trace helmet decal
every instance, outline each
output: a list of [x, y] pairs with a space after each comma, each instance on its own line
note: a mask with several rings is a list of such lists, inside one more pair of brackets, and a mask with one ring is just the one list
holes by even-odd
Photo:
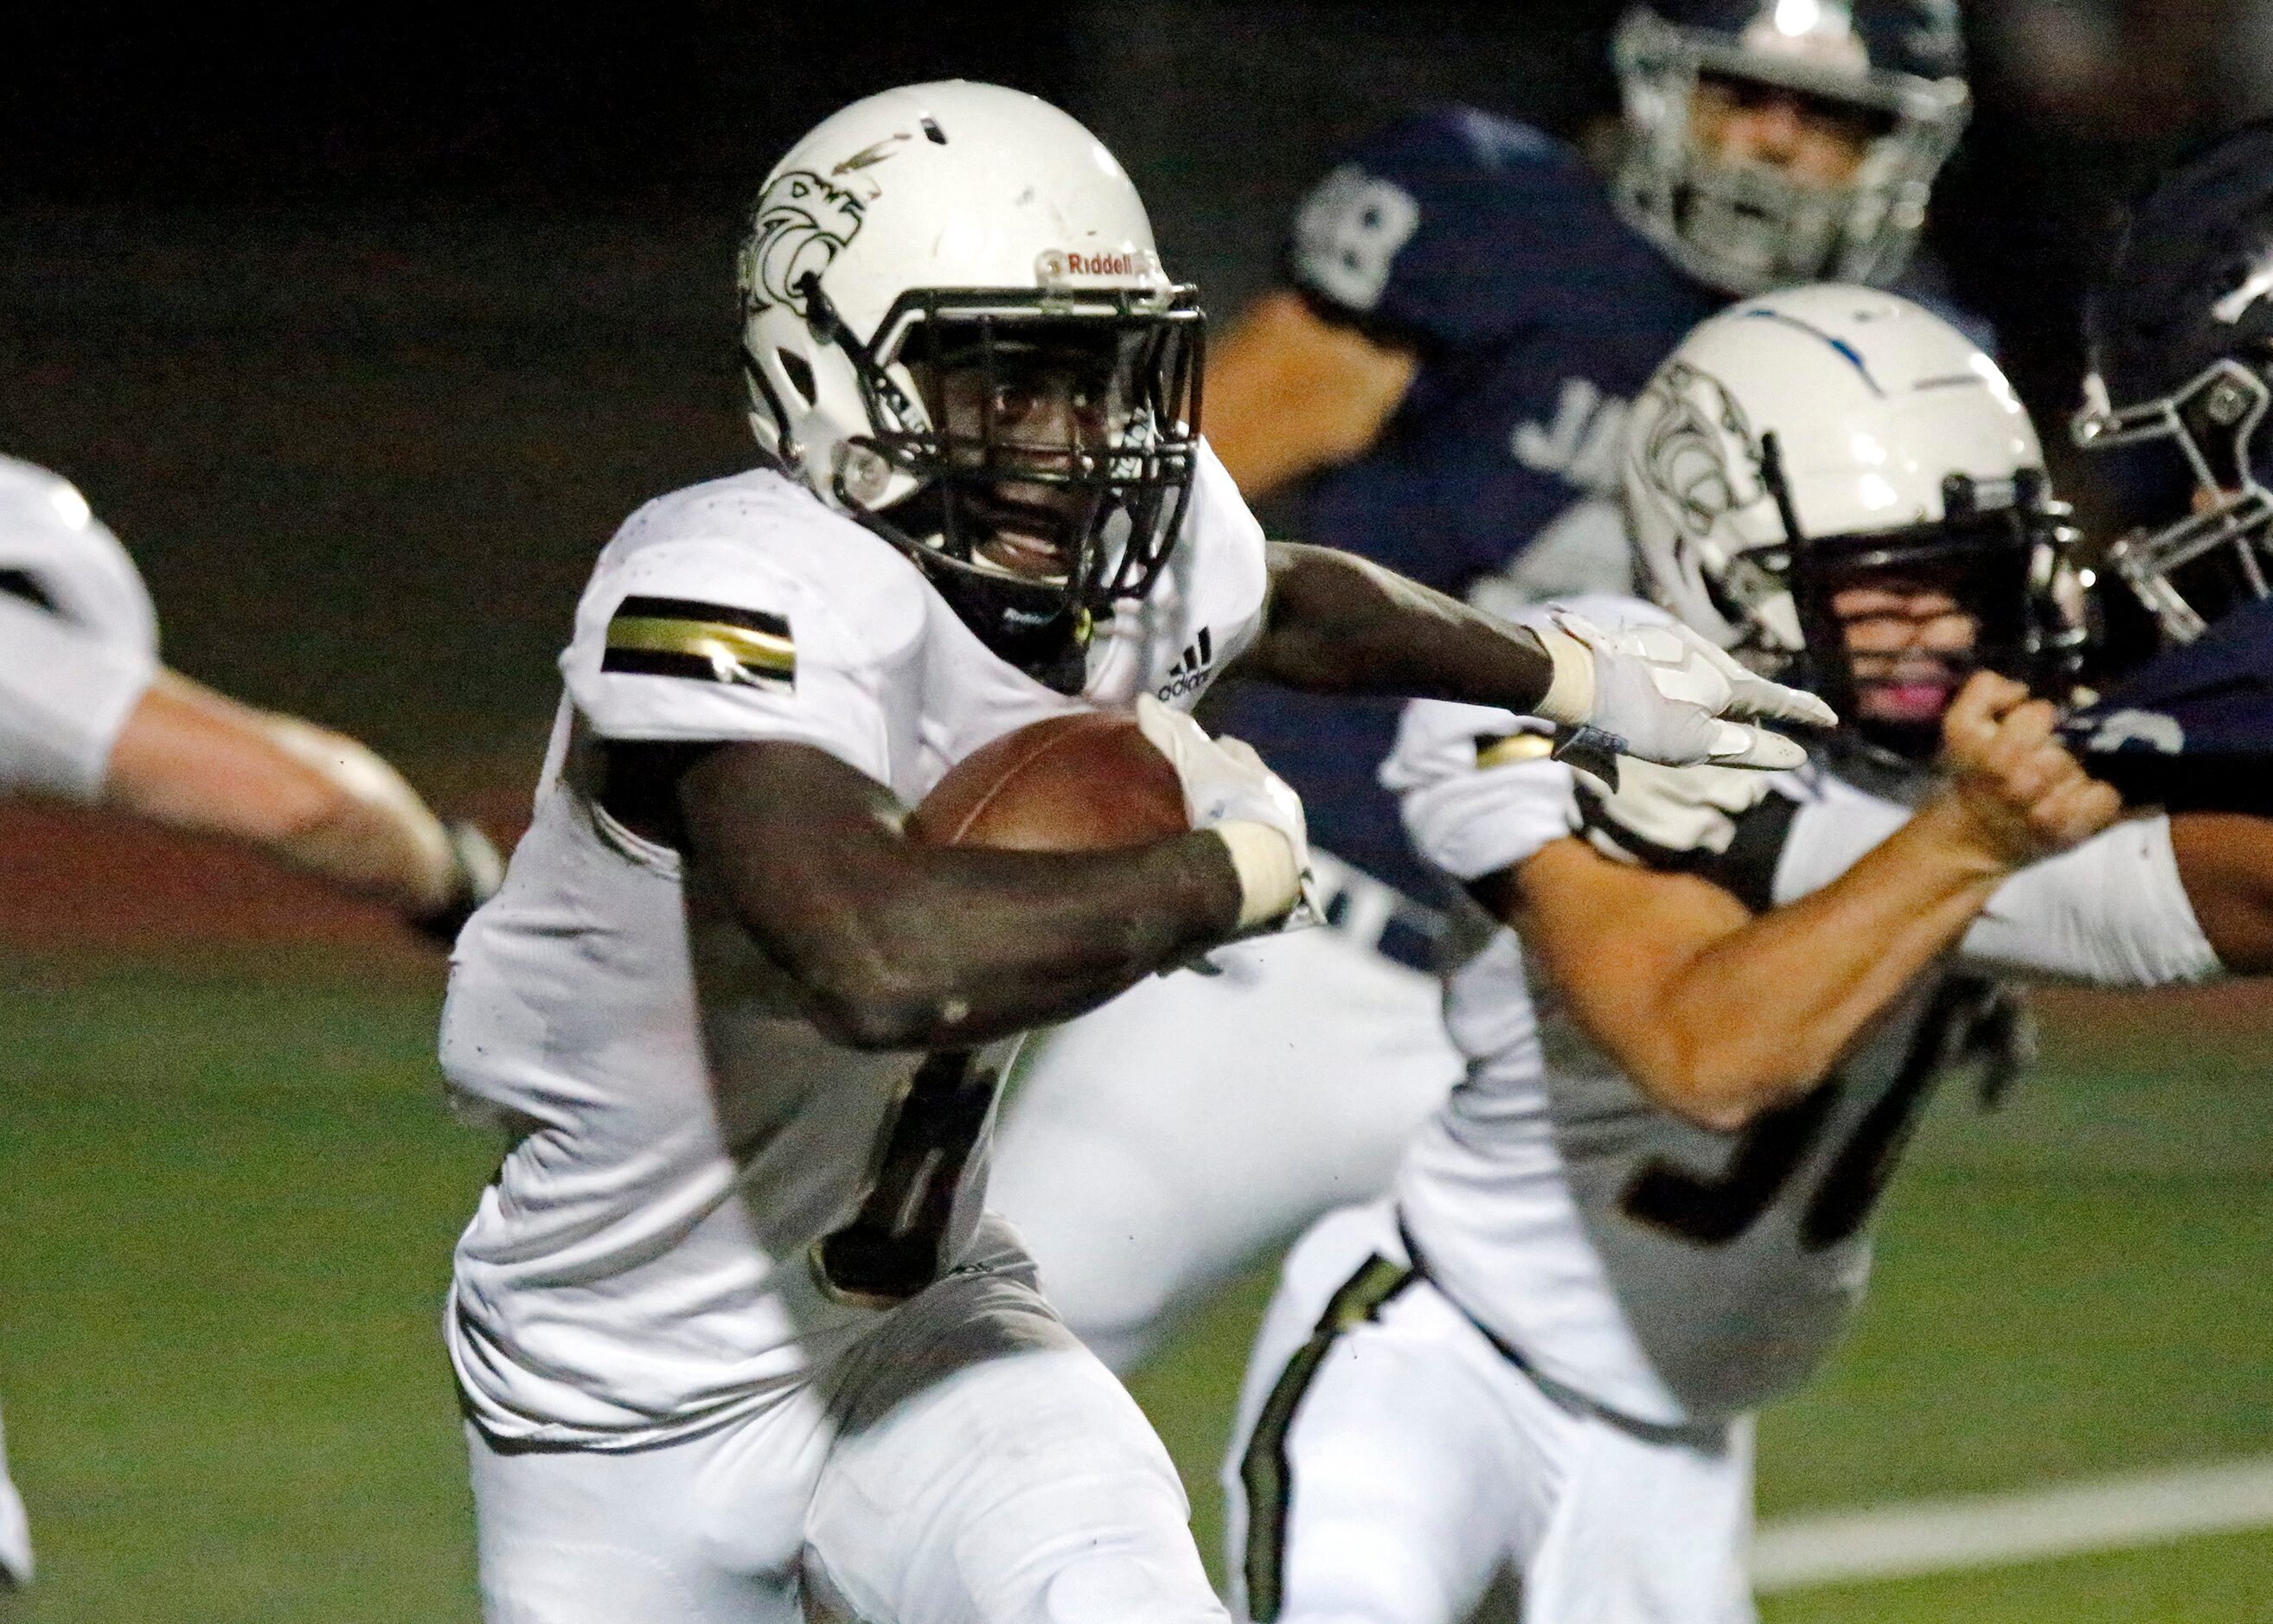
[[803, 313], [803, 299], [798, 287], [807, 275], [823, 273], [859, 231], [867, 200], [807, 170], [791, 170], [777, 176], [757, 200], [739, 270], [749, 311], [754, 313], [780, 303]]
[[[896, 131], [873, 143], [833, 166], [830, 171], [831, 176], [842, 176], [869, 168], [890, 157], [900, 144], [912, 138], [904, 131]], [[936, 125], [932, 125], [932, 131], [938, 144], [944, 144], [944, 137], [936, 135]]]
[[1649, 422], [1639, 460], [1653, 487], [1662, 496], [1688, 534], [1701, 537], [1709, 534], [1721, 519], [1760, 499], [1756, 468], [1745, 490], [1744, 475], [1731, 467], [1725, 451], [1730, 438], [1750, 448], [1755, 442], [1743, 410], [1722, 382], [1687, 363], [1676, 361], [1649, 387], [1648, 395], [1661, 408]]

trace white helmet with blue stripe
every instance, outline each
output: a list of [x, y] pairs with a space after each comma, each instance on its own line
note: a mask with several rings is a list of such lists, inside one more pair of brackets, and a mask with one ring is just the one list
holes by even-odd
[[1844, 715], [1853, 712], [1854, 688], [1832, 596], [1858, 580], [1894, 578], [1947, 587], [1978, 622], [1971, 661], [2048, 687], [2081, 652], [2082, 625], [2065, 563], [2064, 510], [2050, 499], [2038, 437], [1997, 363], [1954, 326], [1915, 303], [1872, 288], [1832, 284], [1787, 289], [1740, 303], [1693, 328], [1637, 398], [1629, 420], [1621, 476], [1640, 563], [1653, 595], [1687, 624], [1770, 674], [1819, 692]]

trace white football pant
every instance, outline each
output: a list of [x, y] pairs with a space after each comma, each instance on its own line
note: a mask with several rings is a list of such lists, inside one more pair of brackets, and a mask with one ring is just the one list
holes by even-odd
[[1426, 1280], [1413, 1275], [1386, 1203], [1329, 1215], [1294, 1249], [1255, 1347], [1224, 1478], [1234, 1612], [1274, 1624], [1461, 1624], [1504, 1567], [1518, 1575], [1523, 1624], [1754, 1624], [1748, 1583], [1752, 1452], [1749, 1423], [1645, 1437], [1543, 1390]]
[[1011, 1220], [1037, 1261], [1044, 1291], [1071, 1328], [1116, 1370], [1128, 1371], [1150, 1351], [1166, 1316], [1226, 1281], [1331, 1208], [1372, 1198], [1387, 1187], [1405, 1141], [1461, 1077], [1464, 1063], [1444, 1031], [1436, 977], [1385, 956], [1369, 943], [1410, 941], [1397, 893], [1319, 852], [1313, 857], [1335, 924], [1217, 950], [1218, 976], [1185, 971], [1148, 978], [1104, 1007], [1028, 1044], [995, 1149], [988, 1205]]
[[1188, 1507], [1170, 1461], [1132, 1400], [1048, 1310], [1026, 1278], [994, 1273], [949, 1276], [766, 1411], [686, 1440], [620, 1452], [500, 1445], [469, 1428], [482, 1591], [487, 1624], [795, 1624], [831, 1615], [875, 1624], [1226, 1624], [1187, 1528]]
[[33, 1578], [34, 1564], [26, 1513], [22, 1501], [6, 1467], [4, 1432], [0, 1432], [0, 1590], [28, 1585]]

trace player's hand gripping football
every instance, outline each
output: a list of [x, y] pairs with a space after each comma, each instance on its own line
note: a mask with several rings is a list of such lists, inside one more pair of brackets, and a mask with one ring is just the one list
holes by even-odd
[[1556, 755], [1617, 787], [1618, 754], [1676, 767], [1705, 763], [1766, 769], [1795, 768], [1806, 760], [1800, 744], [1735, 717], [1830, 727], [1837, 716], [1819, 698], [1757, 676], [1690, 628], [1670, 622], [1606, 630], [1584, 617], [1558, 607], [1534, 628], [1555, 664], [1553, 684], [1535, 713], [1565, 730]]
[[1973, 675], [1953, 701], [1943, 720], [1944, 764], [1951, 781], [1932, 810], [1978, 854], [2005, 868], [2016, 868], [2072, 847], [2107, 827], [2120, 814], [2118, 791], [2089, 776], [2053, 736], [2058, 714], [2048, 701], [2030, 698], [2024, 685], [1985, 670]]
[[1216, 832], [1229, 850], [1242, 888], [1241, 932], [1277, 923], [1287, 928], [1317, 922], [1305, 819], [1299, 798], [1242, 740], [1211, 737], [1192, 718], [1147, 696], [1137, 700], [1136, 719], [1143, 734], [1173, 765], [1182, 788], [1191, 827]]

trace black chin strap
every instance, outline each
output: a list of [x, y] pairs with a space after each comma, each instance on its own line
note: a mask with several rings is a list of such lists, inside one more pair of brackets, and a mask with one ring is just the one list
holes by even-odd
[[1774, 500], [1789, 546], [1796, 556], [1804, 542], [1783, 466], [1778, 436], [1774, 430], [1767, 430], [1761, 435], [1759, 470], [1763, 484]]

